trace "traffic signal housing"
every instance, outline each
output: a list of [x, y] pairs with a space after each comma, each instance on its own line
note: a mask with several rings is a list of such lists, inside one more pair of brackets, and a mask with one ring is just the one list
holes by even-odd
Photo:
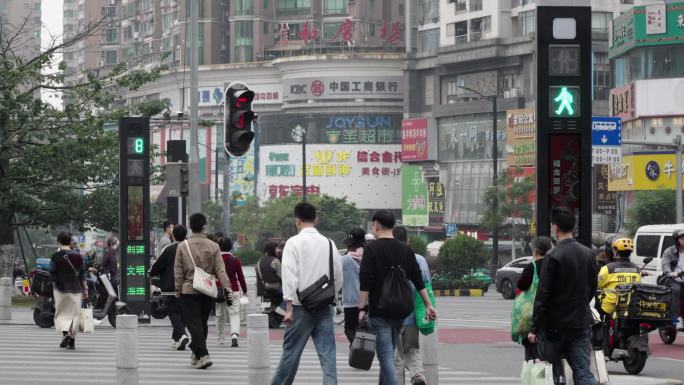
[[237, 157], [244, 155], [249, 149], [255, 135], [251, 128], [252, 121], [256, 119], [257, 115], [252, 110], [252, 104], [255, 94], [243, 82], [233, 82], [225, 90], [225, 98], [224, 139], [226, 152], [231, 155]]

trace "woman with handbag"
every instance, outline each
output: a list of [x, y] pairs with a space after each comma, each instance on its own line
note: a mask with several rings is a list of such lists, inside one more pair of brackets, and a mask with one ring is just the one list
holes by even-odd
[[60, 232], [57, 238], [59, 250], [51, 256], [49, 271], [54, 284], [55, 310], [55, 327], [57, 331], [62, 333], [63, 337], [59, 347], [71, 350], [75, 350], [75, 338], [78, 324], [81, 313], [82, 301], [88, 301], [88, 291], [85, 276], [84, 264], [81, 255], [71, 250], [72, 234], [67, 232]]
[[216, 283], [217, 278], [225, 289], [226, 300], [230, 302], [232, 294], [230, 282], [226, 273], [224, 264], [218, 245], [207, 238], [204, 234], [207, 222], [207, 217], [199, 212], [190, 216], [189, 223], [192, 233], [186, 240], [178, 245], [174, 265], [174, 278], [176, 297], [181, 299], [183, 319], [191, 335], [191, 342], [189, 346], [192, 351], [191, 364], [198, 369], [205, 369], [213, 365], [206, 346], [206, 340], [208, 333], [208, 320], [214, 300], [218, 294]]

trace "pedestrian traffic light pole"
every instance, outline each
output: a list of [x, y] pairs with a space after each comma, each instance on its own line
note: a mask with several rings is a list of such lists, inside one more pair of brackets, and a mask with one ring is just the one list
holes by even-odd
[[621, 144], [642, 145], [664, 147], [672, 149], [675, 151], [676, 196], [676, 223], [683, 223], [683, 195], [682, 187], [683, 189], [682, 172], [682, 155], [683, 151], [682, 144], [682, 135], [676, 135], [673, 140], [673, 143], [649, 141], [637, 140], [630, 140], [622, 139]]
[[201, 194], [199, 177], [200, 173], [199, 157], [198, 110], [198, 71], [199, 53], [198, 49], [199, 45], [198, 36], [198, 13], [199, 1], [191, 1], [187, 3], [190, 8], [190, 34], [189, 38], [190, 54], [191, 77], [190, 88], [190, 105], [191, 103], [190, 123], [191, 127], [188, 169], [189, 173], [189, 188], [188, 207], [190, 215], [201, 211]]
[[[497, 95], [485, 95], [478, 91], [464, 86], [457, 85], [458, 88], [471, 92], [492, 103], [492, 163], [493, 176], [492, 185], [496, 193], [492, 196], [492, 211], [497, 218], [498, 206], [498, 136], [497, 117], [498, 113], [497, 104]], [[492, 256], [490, 266], [491, 275], [494, 275], [499, 263], [498, 258], [499, 243], [498, 228], [498, 223], [495, 223], [492, 232]]]

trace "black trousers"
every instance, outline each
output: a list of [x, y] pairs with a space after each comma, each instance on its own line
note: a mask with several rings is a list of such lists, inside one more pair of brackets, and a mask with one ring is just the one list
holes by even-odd
[[181, 300], [174, 296], [170, 296], [164, 299], [166, 300], [168, 305], [169, 318], [171, 322], [173, 330], [172, 333], [172, 339], [177, 342], [182, 336], [186, 334], [185, 328], [185, 324], [183, 320], [182, 309], [181, 304]]
[[681, 284], [671, 277], [667, 277], [664, 283], [672, 289], [672, 311], [671, 313], [673, 318], [681, 317], [681, 300], [683, 299], [682, 294], [684, 294], [681, 287]]
[[353, 342], [358, 326], [358, 321], [359, 311], [358, 307], [351, 307], [349, 308], [344, 308], [344, 331], [350, 344]]
[[213, 304], [213, 298], [200, 294], [193, 295], [187, 294], [183, 294], [181, 298], [182, 314], [185, 324], [191, 335], [190, 348], [198, 359], [209, 354], [206, 345], [206, 341], [208, 333], [208, 327], [207, 323]]

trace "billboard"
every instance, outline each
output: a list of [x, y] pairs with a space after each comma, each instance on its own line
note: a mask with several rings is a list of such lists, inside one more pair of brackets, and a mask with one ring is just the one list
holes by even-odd
[[423, 179], [422, 167], [408, 164], [403, 166], [401, 171], [402, 177], [402, 224], [408, 226], [427, 226], [429, 222], [428, 201], [429, 203], [427, 183]]
[[610, 165], [608, 176], [608, 191], [645, 191], [663, 189], [675, 190], [676, 186], [676, 161], [674, 152], [645, 152], [632, 155], [623, 156], [623, 160], [621, 164]]
[[246, 204], [248, 196], [254, 196], [255, 172], [255, 147], [253, 144], [247, 153], [240, 157], [235, 157], [231, 156], [230, 161], [230, 189], [234, 204], [241, 207]]
[[634, 47], [645, 46], [684, 44], [684, 2], [653, 5], [647, 6], [638, 6], [620, 16], [614, 20], [612, 30], [613, 42], [608, 55], [612, 58], [620, 55]]
[[635, 118], [635, 110], [636, 106], [635, 101], [635, 84], [631, 82], [631, 84], [616, 88], [611, 89], [610, 94], [610, 112], [611, 116], [622, 118], [622, 122], [631, 120]]
[[[361, 144], [351, 145], [307, 144], [306, 149], [307, 156], [306, 165], [307, 194], [325, 194], [337, 197], [345, 197], [362, 209], [399, 209], [401, 205], [401, 172], [402, 162], [400, 145], [365, 145]], [[263, 145], [259, 147], [259, 177], [257, 189], [261, 200], [274, 199], [292, 194], [301, 195], [303, 191], [302, 170], [302, 146], [298, 144], [286, 144], [284, 145]]]
[[401, 134], [402, 152], [402, 159], [405, 161], [423, 161], [428, 160], [429, 156], [428, 155], [428, 118], [419, 118], [417, 119], [406, 119], [402, 120]]
[[520, 109], [507, 111], [506, 116], [506, 162], [509, 167], [517, 167], [534, 166], [536, 162], [536, 109]]

